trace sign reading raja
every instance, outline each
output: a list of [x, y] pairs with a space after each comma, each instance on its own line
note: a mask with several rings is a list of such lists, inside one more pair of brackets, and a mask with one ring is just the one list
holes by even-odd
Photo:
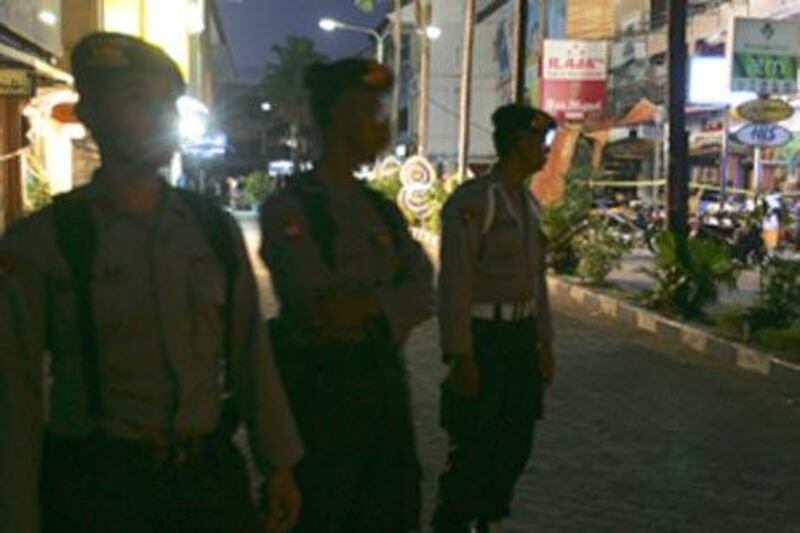
[[763, 147], [775, 147], [784, 145], [791, 139], [792, 133], [787, 129], [775, 124], [766, 124], [752, 123], [744, 126], [736, 133], [735, 137], [740, 143], [752, 146]]
[[737, 107], [736, 111], [738, 115], [749, 122], [762, 123], [773, 123], [782, 121], [788, 119], [794, 114], [794, 110], [792, 106], [783, 100], [761, 98], [746, 102]]

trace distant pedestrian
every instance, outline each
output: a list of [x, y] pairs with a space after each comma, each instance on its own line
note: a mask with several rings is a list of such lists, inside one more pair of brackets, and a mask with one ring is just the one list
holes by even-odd
[[[99, 144], [102, 164], [90, 184], [55, 198], [54, 203], [13, 227], [0, 244], [0, 531], [10, 533], [65, 532], [71, 533], [250, 532], [291, 528], [299, 512], [300, 498], [291, 469], [302, 456], [301, 444], [265, 334], [251, 265], [236, 222], [204, 197], [171, 187], [159, 177], [159, 169], [169, 162], [178, 146], [175, 134], [176, 101], [185, 88], [178, 66], [161, 50], [138, 39], [120, 34], [98, 33], [87, 37], [75, 47], [71, 62], [80, 99], [77, 112]], [[254, 504], [243, 460], [230, 438], [243, 421], [257, 465], [268, 478], [268, 519], [261, 518]]]
[[764, 197], [763, 238], [768, 254], [773, 255], [780, 245], [783, 214], [783, 196], [777, 182]]
[[544, 386], [551, 383], [554, 376], [553, 335], [545, 274], [545, 239], [541, 227], [541, 213], [525, 182], [545, 165], [548, 134], [555, 126], [549, 115], [528, 106], [507, 105], [494, 112], [494, 141], [500, 159], [488, 174], [462, 184], [447, 201], [442, 216], [441, 270], [439, 276], [439, 316], [442, 350], [451, 371], [442, 386], [441, 422], [451, 438], [448, 465], [439, 480], [438, 502], [432, 521], [436, 533], [468, 533], [473, 524], [481, 531], [499, 531], [500, 522], [509, 515], [514, 486], [531, 454], [535, 423], [541, 416]]
[[281, 305], [279, 318], [272, 323], [279, 363], [306, 448], [306, 455], [296, 471], [305, 502], [297, 531], [304, 533], [407, 532], [419, 528], [419, 472], [402, 349], [410, 330], [433, 314], [432, 266], [419, 245], [410, 235], [404, 219], [396, 205], [353, 177], [361, 164], [372, 161], [388, 143], [388, 118], [383, 101], [392, 84], [391, 72], [381, 65], [358, 59], [349, 59], [326, 65], [315, 65], [306, 72], [312, 112], [321, 132], [324, 150], [313, 171], [290, 177], [287, 186], [267, 199], [262, 208], [263, 254]]

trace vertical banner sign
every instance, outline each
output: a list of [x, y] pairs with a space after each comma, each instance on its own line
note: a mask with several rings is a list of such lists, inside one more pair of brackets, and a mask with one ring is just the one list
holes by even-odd
[[569, 120], [581, 120], [591, 115], [603, 115], [606, 97], [607, 66], [607, 43], [602, 41], [556, 40], [547, 39], [544, 44], [542, 96], [542, 108], [560, 121]]
[[734, 22], [734, 36], [731, 88], [735, 91], [752, 91], [761, 94], [796, 94], [798, 87], [798, 56], [800, 52], [800, 23], [792, 21], [781, 21], [764, 19], [736, 18]]

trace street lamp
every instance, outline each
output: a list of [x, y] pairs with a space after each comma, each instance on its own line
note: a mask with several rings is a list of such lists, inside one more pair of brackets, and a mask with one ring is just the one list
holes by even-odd
[[[378, 63], [384, 64], [384, 41], [391, 34], [387, 33], [382, 35], [373, 29], [368, 27], [346, 23], [335, 19], [326, 17], [319, 20], [319, 27], [323, 30], [329, 32], [340, 30], [350, 31], [368, 35], [376, 41], [376, 59]], [[442, 30], [435, 26], [428, 26], [419, 32], [431, 40], [436, 40], [441, 36]]]
[[265, 112], [268, 112], [272, 110], [272, 105], [269, 101], [264, 101], [260, 103], [260, 109]]
[[329, 32], [340, 30], [350, 31], [368, 35], [374, 39], [376, 43], [376, 59], [378, 63], [384, 64], [384, 40], [388, 34], [382, 35], [371, 28], [347, 23], [334, 19], [325, 17], [319, 20], [319, 27], [323, 30]]

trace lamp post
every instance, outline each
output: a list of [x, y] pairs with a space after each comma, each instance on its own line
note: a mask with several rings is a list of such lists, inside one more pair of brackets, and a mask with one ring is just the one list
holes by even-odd
[[382, 35], [371, 28], [347, 23], [331, 18], [322, 18], [319, 22], [319, 26], [323, 31], [332, 32], [338, 30], [350, 31], [365, 34], [374, 39], [376, 44], [376, 61], [382, 65], [384, 62], [384, 40], [389, 34]]
[[[339, 30], [350, 31], [367, 35], [374, 39], [376, 46], [376, 62], [384, 64], [384, 45], [385, 39], [391, 35], [391, 33], [382, 34], [371, 28], [352, 24], [340, 21], [336, 19], [327, 17], [320, 19], [318, 24], [321, 29], [327, 32], [331, 32]], [[420, 32], [430, 40], [436, 40], [441, 36], [442, 30], [436, 26], [428, 25]]]

